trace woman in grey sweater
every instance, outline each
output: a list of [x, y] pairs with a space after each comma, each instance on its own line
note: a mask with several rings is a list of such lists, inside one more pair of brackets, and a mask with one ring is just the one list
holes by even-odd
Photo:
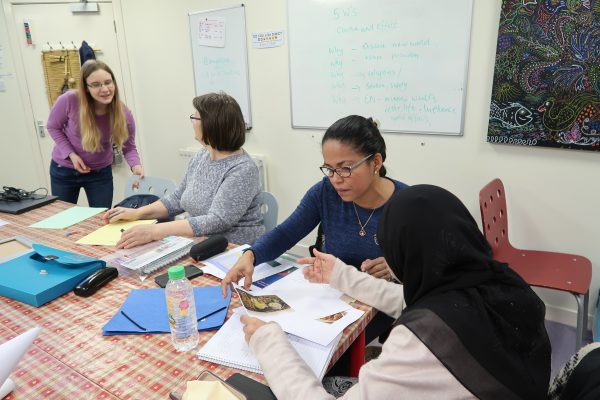
[[211, 93], [194, 98], [193, 104], [196, 111], [190, 117], [195, 133], [195, 137], [205, 148], [201, 150], [191, 159], [181, 183], [176, 191], [149, 205], [136, 209], [117, 207], [106, 212], [104, 218], [107, 223], [123, 220], [158, 219], [176, 215], [186, 211], [189, 215], [188, 219], [156, 224], [135, 226], [125, 231], [117, 244], [117, 248], [131, 248], [172, 235], [189, 236], [207, 236], [222, 233], [230, 242], [241, 244], [254, 242], [264, 231], [260, 209], [257, 197], [260, 192], [259, 172], [257, 167], [247, 153], [241, 148], [245, 141], [245, 126], [240, 107], [234, 99], [225, 93]]

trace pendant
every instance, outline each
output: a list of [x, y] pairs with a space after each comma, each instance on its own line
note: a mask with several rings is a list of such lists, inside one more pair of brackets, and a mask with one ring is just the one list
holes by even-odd
[[362, 237], [364, 237], [366, 234], [365, 230], [361, 228], [359, 232], [359, 235]]

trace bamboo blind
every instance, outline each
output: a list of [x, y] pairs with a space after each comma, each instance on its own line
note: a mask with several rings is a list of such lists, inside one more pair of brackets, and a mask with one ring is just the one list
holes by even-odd
[[41, 56], [46, 85], [46, 88], [49, 106], [52, 107], [57, 98], [67, 90], [77, 88], [80, 77], [80, 62], [78, 50], [72, 49], [56, 50], [43, 51]]

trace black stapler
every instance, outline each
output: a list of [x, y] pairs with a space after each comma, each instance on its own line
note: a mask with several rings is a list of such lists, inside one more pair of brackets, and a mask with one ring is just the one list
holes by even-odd
[[94, 294], [98, 290], [112, 280], [118, 276], [118, 270], [113, 267], [106, 267], [96, 271], [86, 278], [75, 287], [73, 291], [77, 295], [83, 297], [88, 297]]

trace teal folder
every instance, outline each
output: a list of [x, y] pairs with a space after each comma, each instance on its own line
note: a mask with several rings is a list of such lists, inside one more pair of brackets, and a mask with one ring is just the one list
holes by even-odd
[[0, 295], [28, 304], [39, 307], [70, 291], [80, 282], [92, 273], [106, 265], [104, 261], [90, 257], [38, 244], [32, 244], [33, 251], [27, 253], [0, 264]]

